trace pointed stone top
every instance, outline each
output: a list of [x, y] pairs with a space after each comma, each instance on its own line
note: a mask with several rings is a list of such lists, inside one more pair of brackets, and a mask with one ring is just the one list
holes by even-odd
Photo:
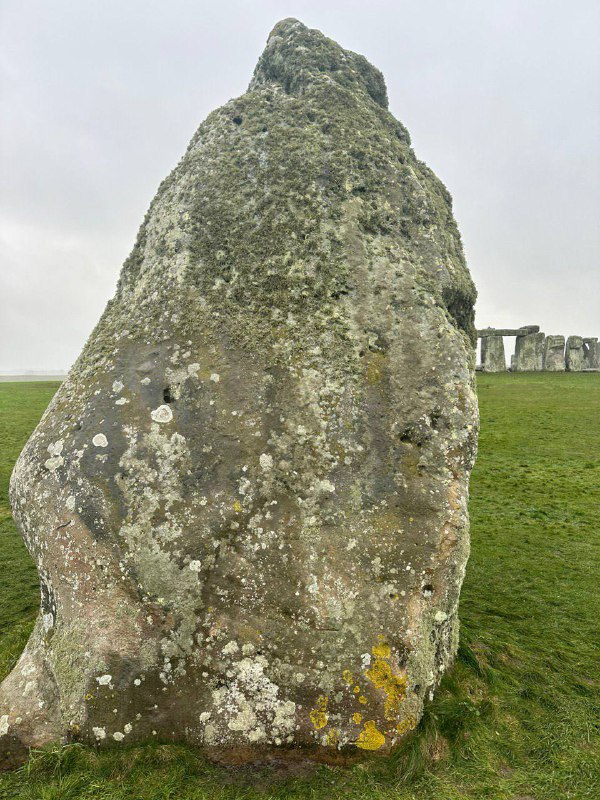
[[295, 18], [286, 18], [277, 23], [271, 31], [265, 48], [257, 64], [249, 89], [254, 90], [269, 84], [279, 85], [289, 94], [300, 94], [309, 86], [325, 80], [333, 80], [346, 88], [366, 94], [381, 107], [388, 108], [387, 92], [383, 75], [361, 55], [344, 49], [317, 30], [308, 28]]

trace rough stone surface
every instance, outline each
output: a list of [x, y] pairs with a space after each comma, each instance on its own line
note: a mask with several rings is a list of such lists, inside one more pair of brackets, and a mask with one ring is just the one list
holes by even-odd
[[566, 361], [566, 370], [573, 372], [577, 372], [582, 370], [584, 365], [583, 362], [584, 357], [583, 342], [583, 338], [580, 336], [569, 336], [566, 343], [565, 359]]
[[481, 368], [483, 372], [506, 372], [506, 360], [503, 339], [501, 335], [498, 336], [487, 336], [482, 338], [481, 343]]
[[384, 78], [366, 60], [295, 21], [286, 19], [274, 28], [247, 93], [209, 115], [192, 139], [184, 158], [157, 191], [120, 278], [117, 292], [17, 462], [10, 487], [15, 518], [37, 565], [41, 584], [41, 611], [25, 652], [0, 689], [0, 749], [6, 761], [22, 757], [25, 747], [59, 739], [116, 746], [155, 737], [201, 744], [217, 757], [260, 758], [273, 750], [329, 759], [374, 750], [386, 752], [413, 727], [457, 648], [459, 593], [468, 553], [467, 484], [476, 449], [477, 413], [474, 385], [474, 294], [447, 190], [412, 151], [407, 130], [388, 112]]
[[541, 332], [537, 332], [517, 337], [516, 341], [515, 356], [515, 371], [541, 371], [543, 368], [544, 346], [545, 334]]
[[545, 340], [544, 347], [543, 369], [546, 371], [565, 371], [565, 337], [561, 335], [548, 335]]

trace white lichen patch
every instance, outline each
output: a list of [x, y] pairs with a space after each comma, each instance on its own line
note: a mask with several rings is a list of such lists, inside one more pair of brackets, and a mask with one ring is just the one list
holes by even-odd
[[0, 718], [0, 736], [3, 736], [7, 734], [9, 729], [9, 715], [2, 715]]
[[47, 450], [50, 456], [60, 456], [63, 450], [64, 443], [62, 439], [48, 445]]
[[49, 459], [44, 462], [44, 466], [51, 472], [53, 472], [61, 466], [64, 462], [63, 456], [55, 456]]
[[108, 441], [106, 436], [102, 433], [98, 433], [93, 437], [92, 442], [94, 446], [104, 448], [108, 446]]
[[130, 401], [126, 398], [124, 397], [120, 397], [115, 401], [115, 405], [120, 406], [127, 404]]
[[124, 387], [124, 384], [120, 381], [114, 381], [112, 385], [112, 388], [113, 392], [117, 394], [121, 392]]
[[171, 409], [169, 405], [164, 404], [151, 411], [151, 417], [153, 421], [163, 424], [168, 423], [173, 419], [173, 414]]
[[319, 481], [316, 485], [317, 491], [325, 493], [325, 492], [330, 493], [335, 493], [335, 486], [330, 480], [325, 479]]
[[99, 741], [106, 738], [106, 731], [104, 727], [93, 727], [92, 730], [93, 733], [95, 738]]
[[264, 471], [270, 471], [273, 467], [273, 458], [270, 454], [262, 453], [259, 458], [259, 462], [261, 467]]
[[194, 572], [200, 572], [202, 568], [202, 564], [201, 561], [197, 560], [192, 560], [189, 564], [189, 569]]
[[97, 681], [99, 685], [107, 685], [111, 683], [112, 677], [110, 674], [105, 674], [101, 676], [96, 678], [96, 682]]
[[123, 741], [124, 737], [124, 733], [117, 731], [112, 734], [113, 739], [117, 741]]
[[225, 717], [227, 729], [242, 734], [247, 741], [254, 743], [285, 739], [295, 730], [296, 705], [291, 701], [279, 699], [279, 686], [270, 680], [265, 673], [268, 663], [263, 655], [253, 658], [246, 657], [234, 663], [228, 674], [231, 680], [227, 687], [216, 689], [212, 692], [213, 702], [218, 715]]
[[220, 375], [217, 373], [212, 373], [210, 376], [210, 380], [215, 383], [218, 383], [220, 380]]

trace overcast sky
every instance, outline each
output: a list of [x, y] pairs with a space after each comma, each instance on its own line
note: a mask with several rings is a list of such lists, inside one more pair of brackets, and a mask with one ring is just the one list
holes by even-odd
[[451, 190], [471, 272], [479, 290], [477, 326], [539, 324], [546, 333], [600, 335], [600, 9], [599, 0], [317, 0], [210, 0], [0, 0], [1, 139], [0, 256], [0, 371], [65, 369], [72, 363], [115, 289], [120, 266], [132, 247], [139, 224], [159, 184], [179, 160], [197, 126], [213, 108], [244, 92], [271, 27], [280, 19], [292, 15], [366, 57], [385, 73], [392, 111], [409, 129], [417, 155], [429, 164]]

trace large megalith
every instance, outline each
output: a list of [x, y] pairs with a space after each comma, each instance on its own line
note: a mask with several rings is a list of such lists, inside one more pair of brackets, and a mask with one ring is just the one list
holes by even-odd
[[568, 337], [565, 350], [566, 370], [573, 372], [582, 371], [584, 354], [583, 346], [584, 342], [581, 336], [574, 335]]
[[596, 370], [600, 368], [600, 362], [598, 359], [598, 337], [586, 337], [588, 338], [583, 338], [582, 369], [587, 370]]
[[15, 518], [39, 570], [42, 608], [25, 652], [0, 689], [1, 753], [21, 757], [27, 747], [58, 739], [117, 746], [154, 737], [202, 744], [215, 758], [256, 759], [300, 749], [325, 760], [366, 750], [388, 751], [413, 727], [457, 649], [459, 594], [468, 553], [467, 483], [476, 448], [477, 410], [474, 388], [474, 292], [446, 188], [413, 153], [407, 131], [389, 112], [383, 75], [364, 59], [290, 18], [275, 26], [246, 93], [211, 114], [196, 132], [181, 162], [159, 188], [120, 276], [117, 292], [17, 462], [10, 487]]
[[545, 340], [544, 346], [543, 369], [546, 371], [565, 371], [565, 337], [561, 335], [548, 335]]
[[481, 368], [483, 372], [505, 372], [507, 368], [503, 339], [502, 335], [496, 335], [492, 332], [487, 333], [481, 336]]
[[534, 332], [517, 336], [516, 340], [515, 355], [515, 371], [541, 371], [543, 368], [544, 346], [545, 334], [542, 332]]

